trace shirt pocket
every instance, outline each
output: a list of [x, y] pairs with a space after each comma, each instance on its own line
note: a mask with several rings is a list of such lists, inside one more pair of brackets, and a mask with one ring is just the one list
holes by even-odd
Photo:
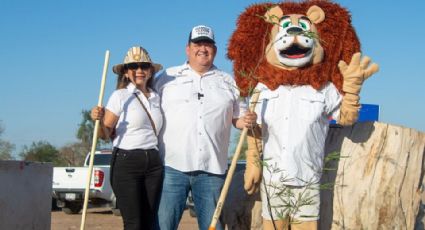
[[224, 82], [219, 81], [217, 82], [212, 82], [208, 84], [208, 91], [204, 93], [213, 99], [209, 101], [213, 103], [221, 105], [229, 105], [233, 104], [233, 103], [235, 96], [233, 93], [234, 92], [232, 88], [231, 89], [232, 86]]
[[261, 116], [263, 119], [262, 123], [264, 122], [269, 124], [273, 121], [278, 119], [282, 116], [281, 115], [278, 108], [279, 104], [279, 93], [277, 92], [262, 92], [259, 97], [258, 103], [256, 106], [256, 110], [254, 111], [258, 111], [261, 113], [256, 116]]
[[325, 105], [325, 99], [323, 95], [319, 94], [316, 94], [312, 95], [304, 95], [300, 96], [299, 100], [298, 113], [301, 119], [311, 122], [314, 122], [319, 120], [324, 117]]
[[159, 101], [151, 101], [150, 104], [150, 110], [153, 112], [160, 111], [160, 105]]
[[163, 88], [162, 93], [162, 103], [165, 104], [184, 104], [190, 102], [191, 97], [193, 93], [192, 91], [193, 81], [192, 79], [178, 78], [175, 79], [175, 80], [169, 83]]
[[213, 81], [215, 82], [210, 82], [208, 85], [210, 89], [215, 90], [220, 90], [218, 91], [222, 90], [230, 93], [234, 92], [232, 90], [232, 86], [230, 84], [223, 81]]

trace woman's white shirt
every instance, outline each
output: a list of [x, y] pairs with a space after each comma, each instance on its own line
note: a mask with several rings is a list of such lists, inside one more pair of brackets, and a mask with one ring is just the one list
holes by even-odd
[[158, 139], [154, 132], [148, 116], [140, 103], [134, 94], [136, 93], [150, 114], [156, 127], [156, 133], [159, 133], [162, 126], [163, 120], [160, 108], [160, 98], [157, 93], [150, 89], [150, 97], [146, 98], [141, 91], [136, 88], [131, 82], [127, 87], [123, 89], [115, 90], [110, 97], [105, 108], [120, 118], [119, 119], [116, 125], [116, 135], [113, 141], [113, 146], [118, 148], [127, 150], [136, 149], [158, 149]]

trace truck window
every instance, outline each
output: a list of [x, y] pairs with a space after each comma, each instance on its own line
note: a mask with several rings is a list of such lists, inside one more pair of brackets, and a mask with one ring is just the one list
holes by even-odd
[[[111, 161], [112, 154], [95, 154], [94, 163], [94, 165], [110, 165], [110, 161]], [[89, 165], [90, 159], [90, 155], [87, 159], [86, 164], [87, 165]]]

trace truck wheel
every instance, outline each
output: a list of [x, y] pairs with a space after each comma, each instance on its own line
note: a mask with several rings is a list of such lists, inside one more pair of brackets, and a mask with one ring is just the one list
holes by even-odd
[[52, 206], [51, 210], [54, 211], [62, 210], [57, 206], [57, 199], [56, 198], [52, 198]]
[[114, 216], [121, 216], [120, 210], [119, 209], [117, 205], [116, 199], [115, 195], [112, 200], [112, 205], [111, 210]]
[[189, 213], [191, 217], [196, 217], [196, 213], [193, 207], [189, 207]]
[[121, 216], [120, 210], [119, 209], [115, 209], [113, 208], [111, 209], [114, 216]]
[[82, 204], [78, 203], [66, 202], [65, 207], [62, 208], [62, 211], [67, 214], [77, 214], [81, 211], [82, 207]]

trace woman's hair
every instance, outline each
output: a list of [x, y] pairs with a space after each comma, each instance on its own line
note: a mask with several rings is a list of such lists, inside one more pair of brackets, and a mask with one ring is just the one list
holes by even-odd
[[[127, 87], [130, 82], [130, 80], [126, 77], [125, 77], [124, 73], [122, 73], [118, 75], [116, 89], [122, 89]], [[155, 76], [154, 68], [155, 67], [151, 66], [151, 76], [147, 82], [146, 86], [152, 89], [153, 87], [153, 80]], [[128, 71], [126, 68], [124, 71]]]

